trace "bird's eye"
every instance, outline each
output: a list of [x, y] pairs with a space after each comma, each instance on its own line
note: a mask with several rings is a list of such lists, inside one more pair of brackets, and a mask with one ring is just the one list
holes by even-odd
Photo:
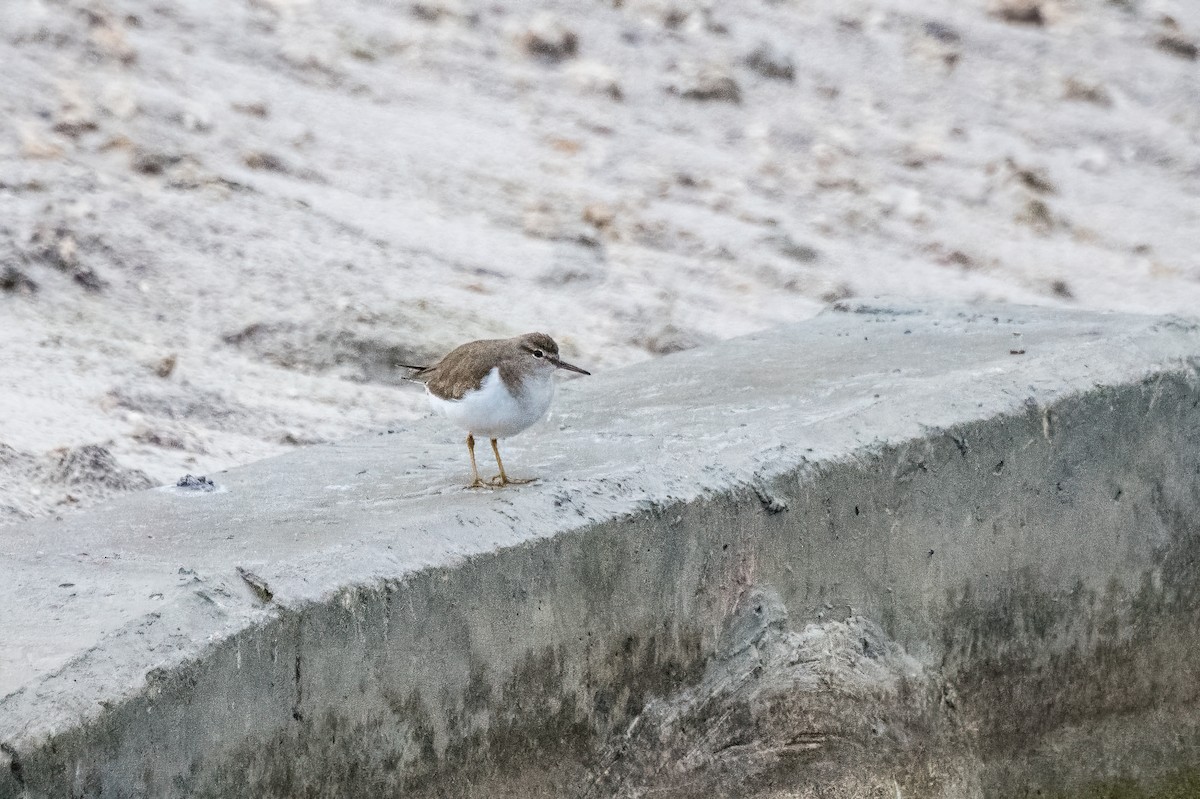
[[540, 350], [534, 350], [533, 353], [534, 357], [538, 358], [542, 358], [545, 356], [544, 355], [543, 351], [539, 349]]

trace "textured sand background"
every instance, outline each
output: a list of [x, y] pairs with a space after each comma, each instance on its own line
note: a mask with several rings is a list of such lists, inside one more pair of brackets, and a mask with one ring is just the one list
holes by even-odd
[[874, 0], [491, 2], [351, 0], [3, 0], [0, 16], [0, 524], [85, 506], [110, 495], [393, 424], [427, 412], [420, 390], [399, 384], [394, 361], [426, 361], [464, 340], [541, 329], [556, 336], [570, 359], [596, 371], [813, 315], [831, 303], [879, 294], [1020, 302], [1158, 313], [1200, 314], [1200, 4], [1186, 0]]

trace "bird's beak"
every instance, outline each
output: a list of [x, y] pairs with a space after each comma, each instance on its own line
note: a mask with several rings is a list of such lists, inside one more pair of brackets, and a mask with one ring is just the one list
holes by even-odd
[[590, 375], [591, 373], [583, 369], [556, 358], [550, 358], [551, 362], [558, 368], [576, 372], [585, 375]]

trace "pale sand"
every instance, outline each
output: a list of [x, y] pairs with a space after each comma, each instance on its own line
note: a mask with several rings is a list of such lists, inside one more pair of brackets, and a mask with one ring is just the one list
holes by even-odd
[[0, 523], [86, 506], [113, 494], [403, 422], [428, 412], [419, 388], [399, 387], [395, 361], [425, 361], [467, 339], [544, 329], [558, 338], [568, 359], [595, 371], [814, 315], [836, 299], [891, 295], [1194, 314], [1200, 309], [1200, 67], [1191, 48], [1200, 36], [1200, 3], [1039, 1], [1041, 26], [1002, 20], [983, 0], [844, 2], [555, 2], [548, 18], [521, 2], [265, 0], [147, 4], [133, 0], [5, 0], [0, 18], [0, 278]]

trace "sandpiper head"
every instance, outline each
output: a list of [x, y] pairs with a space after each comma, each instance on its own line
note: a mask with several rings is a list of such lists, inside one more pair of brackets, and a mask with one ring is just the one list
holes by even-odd
[[549, 336], [543, 333], [530, 333], [519, 337], [519, 346], [536, 365], [536, 368], [543, 368], [548, 370], [563, 369], [590, 376], [590, 372], [561, 360], [559, 356], [559, 348], [555, 341]]

